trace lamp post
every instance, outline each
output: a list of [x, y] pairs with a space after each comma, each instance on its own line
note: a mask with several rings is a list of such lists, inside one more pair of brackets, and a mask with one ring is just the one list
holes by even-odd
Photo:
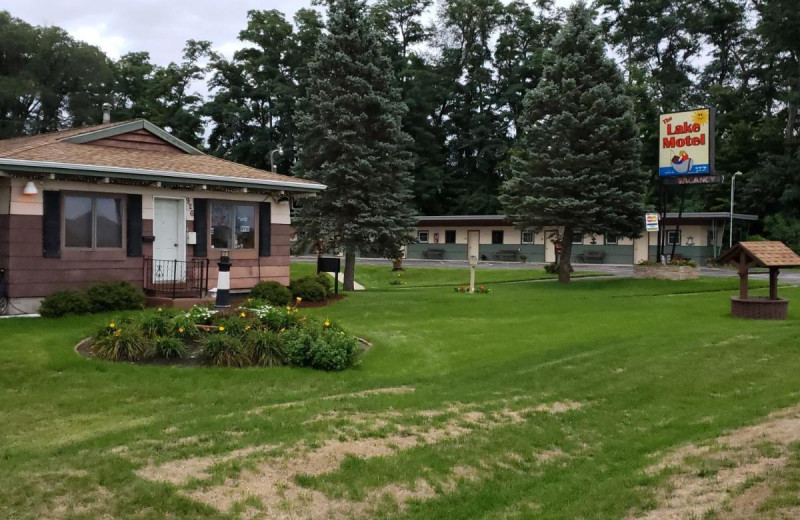
[[730, 219], [729, 242], [729, 248], [732, 248], [733, 236], [734, 209], [734, 201], [735, 181], [736, 177], [742, 175], [742, 171], [738, 171], [734, 173], [731, 179], [730, 209]]

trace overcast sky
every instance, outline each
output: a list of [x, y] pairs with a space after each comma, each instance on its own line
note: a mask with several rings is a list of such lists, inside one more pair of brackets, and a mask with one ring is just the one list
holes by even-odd
[[[239, 32], [245, 28], [247, 11], [253, 9], [265, 10], [276, 9], [284, 13], [289, 21], [298, 9], [310, 6], [312, 0], [91, 0], [3, 0], [0, 9], [8, 10], [12, 15], [34, 25], [54, 25], [64, 28], [75, 38], [96, 45], [113, 59], [132, 51], [148, 51], [154, 63], [161, 65], [180, 60], [185, 40], [192, 39], [212, 41], [215, 49], [229, 58], [240, 45], [237, 38]], [[556, 5], [568, 6], [571, 0], [557, 0]]]
[[245, 28], [247, 11], [253, 9], [275, 9], [284, 12], [289, 21], [297, 9], [310, 6], [310, 0], [67, 0], [3, 0], [0, 9], [8, 10], [14, 16], [34, 25], [54, 25], [64, 28], [75, 38], [98, 46], [112, 58], [117, 58], [129, 51], [149, 51], [153, 62], [161, 65], [180, 60], [184, 43], [187, 39], [210, 40], [216, 49], [229, 58], [238, 47], [238, 32]]

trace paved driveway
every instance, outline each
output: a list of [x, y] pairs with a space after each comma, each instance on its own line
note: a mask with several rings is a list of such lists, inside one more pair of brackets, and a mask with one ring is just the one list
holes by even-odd
[[[633, 277], [633, 265], [601, 264], [573, 264], [574, 270], [579, 271], [601, 272], [614, 277]], [[403, 265], [422, 267], [432, 267], [461, 268], [468, 267], [468, 261], [448, 260], [428, 260], [406, 259]], [[478, 269], [520, 269], [543, 268], [544, 263], [498, 262], [487, 261], [479, 263]], [[701, 267], [701, 276], [720, 277], [738, 277], [736, 270], [723, 268], [709, 268]], [[783, 270], [779, 278], [780, 282], [786, 284], [800, 285], [800, 270]], [[359, 258], [356, 263], [364, 265], [390, 265], [390, 261], [384, 259], [364, 258]], [[764, 270], [756, 270], [749, 275], [754, 279], [768, 280], [768, 273]], [[292, 257], [292, 261], [313, 263], [317, 261], [315, 256], [300, 256]]]

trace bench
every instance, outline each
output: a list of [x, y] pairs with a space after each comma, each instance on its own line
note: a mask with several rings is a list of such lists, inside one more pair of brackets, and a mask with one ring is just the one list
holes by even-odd
[[423, 252], [424, 259], [435, 259], [440, 260], [444, 259], [445, 251], [444, 249], [430, 248]]
[[605, 255], [605, 251], [594, 250], [590, 250], [579, 254], [576, 256], [576, 260], [580, 263], [603, 263]]
[[518, 256], [519, 252], [516, 250], [500, 250], [495, 252], [494, 256], [496, 260], [505, 261], [518, 261]]

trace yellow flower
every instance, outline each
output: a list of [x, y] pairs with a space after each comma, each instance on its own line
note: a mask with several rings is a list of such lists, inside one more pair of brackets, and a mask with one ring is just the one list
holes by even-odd
[[245, 312], [241, 312], [240, 315], [240, 317], [244, 318], [246, 317], [246, 313]]
[[250, 325], [246, 325], [245, 328], [245, 330], [250, 330], [251, 326]]
[[225, 327], [224, 326], [220, 326], [219, 325], [218, 330], [221, 332], [225, 330]]
[[285, 332], [286, 329], [284, 328], [282, 328], [278, 331], [281, 333]]
[[296, 301], [299, 302], [303, 301], [302, 300], [302, 297], [298, 297], [300, 296], [296, 297]]
[[248, 302], [252, 302], [253, 300], [253, 298], [248, 298], [247, 300]]
[[114, 322], [110, 322], [108, 326], [112, 329], [116, 327], [115, 323]]
[[329, 320], [326, 320], [324, 323], [324, 325], [325, 327], [329, 327], [331, 324]]
[[157, 312], [160, 312], [158, 313], [162, 312], [162, 308], [160, 306], [158, 309], [157, 307]]
[[180, 333], [184, 333], [185, 331], [186, 330], [182, 327], [179, 327], [178, 332]]
[[286, 306], [287, 313], [289, 310], [290, 312], [292, 308], [290, 306]]
[[120, 336], [121, 332], [121, 329], [117, 329], [116, 331], [115, 329], [114, 335], [116, 336]]

